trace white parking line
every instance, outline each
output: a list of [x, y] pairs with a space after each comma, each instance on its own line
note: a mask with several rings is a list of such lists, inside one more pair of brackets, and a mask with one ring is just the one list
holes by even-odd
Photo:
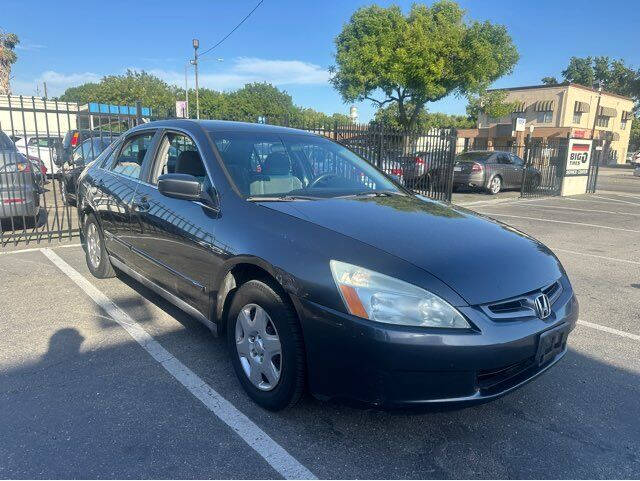
[[577, 324], [594, 329], [616, 335], [634, 340], [640, 342], [640, 335], [630, 333], [616, 329], [582, 320], [578, 320]]
[[591, 257], [607, 260], [620, 262], [627, 263], [635, 265], [640, 265], [640, 261], [635, 261], [624, 259], [612, 257], [598, 255], [581, 252], [554, 247], [551, 251], [557, 251], [569, 253], [577, 255], [581, 255]]
[[640, 202], [635, 202], [618, 199], [615, 199], [598, 195], [596, 193], [597, 198], [604, 199], [615, 202], [620, 203], [629, 204], [640, 207]]
[[560, 206], [556, 206], [537, 204], [530, 204], [531, 206], [536, 207], [543, 209], [560, 209], [576, 211], [587, 212], [614, 214], [634, 216], [640, 216], [640, 213], [634, 213], [614, 211], [610, 211], [594, 209], [583, 209], [571, 207]]
[[[6, 255], [24, 253], [29, 252], [42, 251], [43, 248], [39, 247], [35, 247], [37, 248], [27, 248], [23, 249], [6, 251], [0, 252], [0, 255]], [[78, 247], [82, 245], [80, 244], [65, 244], [67, 245], [62, 245], [51, 248], [52, 249], [64, 248], [73, 247]]]
[[613, 227], [594, 224], [558, 220], [538, 218], [533, 217], [516, 215], [496, 213], [492, 213], [482, 212], [483, 215], [490, 216], [505, 217], [512, 218], [516, 218], [546, 222], [566, 224], [607, 229], [611, 230], [629, 232], [636, 233], [640, 233], [640, 230], [627, 229], [623, 228]]
[[50, 249], [44, 248], [40, 250], [66, 275], [115, 321], [170, 374], [221, 420], [233, 430], [271, 466], [286, 479], [317, 479], [311, 472], [294, 458], [281, 446], [271, 438], [246, 416], [170, 353], [133, 319], [77, 271]]

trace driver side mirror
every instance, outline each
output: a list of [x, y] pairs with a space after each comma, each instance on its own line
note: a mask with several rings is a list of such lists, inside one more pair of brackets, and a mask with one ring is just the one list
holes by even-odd
[[158, 179], [158, 189], [161, 194], [169, 197], [186, 200], [202, 202], [213, 208], [217, 207], [215, 202], [209, 194], [203, 190], [203, 185], [197, 178], [191, 175], [187, 174], [172, 173], [161, 175]]

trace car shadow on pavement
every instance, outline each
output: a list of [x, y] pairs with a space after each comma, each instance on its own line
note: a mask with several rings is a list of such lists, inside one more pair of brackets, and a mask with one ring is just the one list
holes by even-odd
[[[268, 434], [320, 478], [636, 478], [640, 472], [640, 375], [570, 349], [564, 360], [539, 379], [509, 395], [485, 405], [448, 412], [413, 413], [358, 409], [336, 402], [321, 402], [308, 397], [291, 410], [271, 414], [257, 407], [243, 394], [228, 360], [224, 342], [213, 338], [203, 326], [178, 311], [176, 317], [186, 328], [155, 336], [156, 340], [261, 427]], [[62, 328], [50, 336], [48, 348], [38, 361], [0, 369], [0, 460], [0, 477], [108, 477], [112, 478], [269, 477], [271, 472], [227, 462], [215, 452], [229, 448], [229, 437], [238, 440], [230, 429], [223, 425], [132, 340], [106, 346], [92, 342], [93, 348], [83, 349], [84, 338], [76, 328]], [[169, 314], [174, 308], [158, 297], [152, 301]], [[117, 303], [127, 310], [140, 307], [121, 298]]]

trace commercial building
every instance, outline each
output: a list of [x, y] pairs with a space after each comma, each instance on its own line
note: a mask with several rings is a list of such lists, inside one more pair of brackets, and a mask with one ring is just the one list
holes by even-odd
[[[530, 86], [502, 89], [507, 92], [506, 101], [515, 104], [514, 111], [510, 115], [500, 118], [491, 118], [484, 114], [479, 115], [477, 129], [459, 129], [459, 136], [465, 139], [464, 144], [465, 148], [499, 148], [522, 145], [525, 136], [530, 135], [532, 139], [545, 141], [553, 138], [566, 137], [593, 139], [595, 144], [603, 147], [603, 163], [624, 163], [629, 142], [634, 103], [630, 98], [572, 83]], [[524, 125], [524, 130], [516, 130], [516, 119], [523, 119]]]

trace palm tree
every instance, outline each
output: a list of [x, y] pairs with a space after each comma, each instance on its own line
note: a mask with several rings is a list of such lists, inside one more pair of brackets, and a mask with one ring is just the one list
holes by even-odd
[[0, 94], [10, 94], [10, 79], [11, 65], [16, 62], [17, 58], [14, 50], [19, 41], [17, 35], [0, 31]]

